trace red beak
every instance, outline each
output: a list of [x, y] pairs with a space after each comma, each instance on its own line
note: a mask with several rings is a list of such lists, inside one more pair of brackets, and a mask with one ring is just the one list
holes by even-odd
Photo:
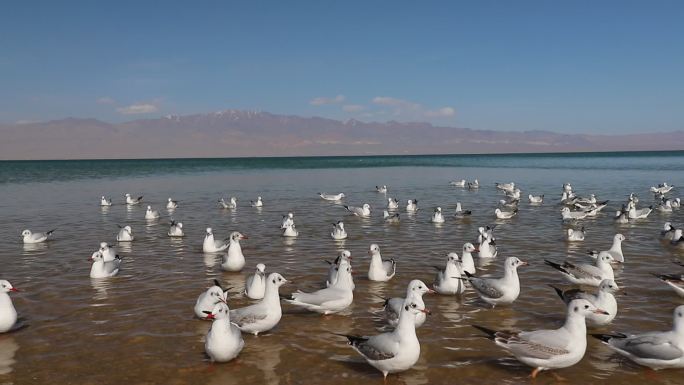
[[243, 240], [249, 239], [249, 237], [243, 235], [239, 238]]
[[420, 310], [427, 315], [431, 315], [431, 311], [429, 309], [425, 308], [425, 309]]
[[428, 292], [426, 293], [431, 294], [435, 294], [436, 292], [436, 291], [432, 289], [428, 289]]
[[20, 290], [14, 287], [9, 290], [12, 292], [19, 292]]
[[214, 318], [216, 317], [212, 314], [207, 314], [207, 317], [206, 315], [205, 319], [210, 320], [216, 319]]
[[477, 248], [473, 251], [476, 252], [480, 253], [478, 252], [480, 252], [479, 248]]

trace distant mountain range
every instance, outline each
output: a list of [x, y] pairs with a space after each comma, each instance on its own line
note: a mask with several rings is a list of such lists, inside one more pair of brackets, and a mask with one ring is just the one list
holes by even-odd
[[0, 124], [0, 159], [57, 159], [220, 157], [344, 155], [500, 153], [658, 150], [684, 150], [684, 131], [642, 134], [617, 135], [585, 134], [563, 134], [541, 131], [510, 132], [434, 126], [428, 123], [423, 123], [341, 121], [316, 117], [304, 117], [238, 110], [227, 110], [213, 113], [178, 116], [174, 115], [153, 119], [141, 119], [118, 124], [112, 124], [93, 119], [70, 118], [45, 122], [18, 124]]

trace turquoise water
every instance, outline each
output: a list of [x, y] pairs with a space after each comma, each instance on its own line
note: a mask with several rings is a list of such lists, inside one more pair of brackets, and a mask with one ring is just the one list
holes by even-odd
[[144, 176], [180, 173], [192, 173], [227, 170], [296, 169], [368, 168], [379, 167], [445, 167], [500, 168], [565, 169], [590, 170], [596, 169], [615, 170], [639, 170], [678, 171], [684, 169], [684, 151], [668, 151], [666, 152], [616, 152], [592, 153], [512, 154], [478, 155], [453, 155], [369, 156], [236, 158], [149, 159], [139, 160], [51, 160], [29, 161], [0, 161], [0, 183], [16, 183], [43, 182], [98, 178], [111, 178]]

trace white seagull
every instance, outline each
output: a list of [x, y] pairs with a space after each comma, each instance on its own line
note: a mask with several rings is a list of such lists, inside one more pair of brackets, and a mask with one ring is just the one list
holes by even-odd
[[111, 199], [104, 196], [101, 196], [101, 199], [100, 206], [105, 207], [112, 206], [112, 201]]
[[463, 179], [456, 181], [452, 181], [449, 183], [451, 186], [460, 187], [465, 187], [466, 185], [466, 180], [464, 179]]
[[626, 239], [622, 234], [616, 234], [614, 236], [612, 245], [610, 249], [605, 251], [600, 251], [592, 250], [587, 253], [593, 258], [597, 258], [601, 253], [607, 253], [611, 255], [616, 262], [623, 263], [625, 261], [621, 245]]
[[609, 253], [601, 252], [596, 261], [596, 265], [582, 264], [574, 264], [567, 261], [561, 264], [546, 260], [545, 263], [562, 273], [566, 279], [575, 284], [580, 285], [585, 285], [598, 287], [604, 279], [609, 279], [614, 280], [614, 273], [611, 264], [614, 259]]
[[376, 186], [376, 191], [379, 193], [387, 193], [387, 186], [385, 185], [381, 186]]
[[346, 260], [341, 260], [338, 269], [336, 282], [329, 287], [310, 293], [306, 293], [298, 290], [291, 295], [292, 299], [286, 299], [286, 302], [324, 315], [334, 314], [342, 311], [351, 305], [353, 301], [353, 284], [351, 272], [351, 266]]
[[541, 371], [545, 370], [565, 368], [577, 364], [584, 356], [587, 347], [585, 317], [591, 314], [604, 314], [608, 312], [597, 308], [588, 301], [583, 299], [577, 299], [570, 302], [567, 308], [567, 313], [565, 323], [561, 328], [553, 330], [539, 330], [526, 332], [498, 331], [475, 325], [473, 326], [487, 334], [496, 344], [504, 348], [514, 355], [518, 361], [534, 368], [530, 377], [535, 378]]
[[322, 193], [318, 193], [319, 196], [323, 199], [329, 201], [339, 201], [346, 197], [344, 193], [332, 194]]
[[241, 333], [238, 327], [234, 325], [231, 321], [227, 304], [220, 302], [214, 306], [211, 311], [206, 312], [206, 320], [213, 320], [212, 325], [207, 334], [205, 340], [205, 351], [210, 358], [212, 362], [227, 362], [235, 358], [240, 353], [244, 346], [244, 341]]
[[386, 210], [384, 210], [383, 213], [383, 218], [386, 223], [394, 223], [396, 224], [400, 223], [400, 215], [399, 213], [395, 213], [391, 214]]
[[534, 204], [538, 204], [543, 203], [544, 197], [543, 193], [542, 195], [535, 196], [531, 194], [529, 194], [528, 197], [529, 202]]
[[368, 275], [369, 280], [384, 282], [388, 281], [396, 274], [396, 263], [394, 259], [384, 260], [382, 258], [378, 244], [371, 244], [368, 253], [371, 259]]
[[636, 209], [636, 204], [633, 202], [629, 202], [627, 206], [629, 219], [643, 219], [647, 218], [650, 213], [652, 212], [653, 208], [652, 206], [648, 207], [649, 208]]
[[356, 216], [363, 217], [370, 217], [371, 213], [371, 208], [369, 204], [365, 203], [360, 207], [350, 206], [345, 205], [344, 208]]
[[677, 306], [673, 313], [673, 326], [670, 331], [660, 332], [651, 332], [640, 334], [627, 335], [622, 333], [610, 334], [592, 334], [592, 336], [602, 341], [612, 349], [640, 365], [646, 366], [655, 370], [670, 368], [684, 368], [684, 305]]
[[128, 225], [124, 226], [117, 225], [119, 228], [119, 232], [117, 233], [116, 240], [119, 242], [129, 242], [134, 240], [135, 238], [132, 232], [132, 228]]
[[282, 316], [282, 312], [280, 302], [279, 287], [289, 282], [278, 273], [270, 273], [266, 280], [265, 292], [262, 300], [255, 304], [245, 307], [231, 310], [230, 315], [232, 320], [239, 328], [242, 332], [256, 335], [273, 329], [279, 322]]
[[572, 211], [567, 207], [563, 207], [561, 211], [562, 218], [564, 221], [585, 219], [587, 216], [587, 212], [583, 211]]
[[461, 263], [460, 267], [462, 272], [467, 272], [471, 274], [475, 274], [476, 270], [473, 257], [472, 256], [472, 252], [480, 252], [472, 243], [464, 243], [462, 250], [462, 254], [460, 259]]
[[580, 230], [574, 229], [571, 228], [567, 229], [567, 235], [566, 239], [571, 242], [578, 241], [584, 241], [585, 237], [585, 229], [583, 226]]
[[26, 229], [22, 231], [21, 235], [23, 239], [23, 244], [34, 244], [46, 242], [50, 236], [56, 229], [53, 229], [44, 233], [40, 232], [33, 233], [30, 229]]
[[222, 240], [218, 241], [214, 239], [214, 234], [213, 236], [212, 228], [208, 227], [206, 230], [206, 234], [203, 243], [203, 252], [208, 253], [212, 253], [224, 251], [228, 248], [229, 244]]
[[299, 234], [298, 229], [297, 231], [294, 224], [293, 224], [286, 226], [283, 230], [282, 237], [297, 237]]
[[133, 198], [130, 193], [126, 193], [125, 196], [127, 206], [128, 205], [137, 205], [141, 203], [143, 198], [143, 196], [142, 195], [136, 198]]
[[455, 217], [460, 218], [468, 217], [468, 216], [472, 215], [472, 211], [470, 210], [463, 210], [461, 204], [461, 202], [457, 202], [456, 204], [456, 208], [454, 214]]
[[466, 278], [464, 279], [469, 281], [473, 288], [482, 299], [493, 307], [499, 304], [511, 304], [517, 299], [520, 293], [520, 284], [517, 269], [520, 266], [525, 266], [529, 264], [515, 257], [507, 257], [504, 263], [504, 276], [500, 278], [476, 277], [469, 273], [465, 272]]
[[518, 212], [517, 208], [512, 211], [502, 211], [501, 209], [497, 208], [495, 210], [495, 214], [498, 220], [499, 219], [510, 219], [515, 216]]
[[89, 260], [93, 261], [90, 272], [90, 278], [97, 278], [95, 279], [103, 278], [112, 277], [117, 275], [119, 271], [121, 260], [118, 256], [112, 261], [105, 262], [103, 255], [99, 251], [95, 251]]
[[445, 220], [442, 214], [442, 210], [441, 207], [436, 207], [434, 210], [431, 220], [434, 223], [443, 223], [446, 221]]
[[262, 198], [261, 196], [258, 196], [256, 201], [250, 201], [250, 205], [253, 207], [263, 207], [263, 203]]
[[418, 360], [420, 353], [420, 345], [415, 331], [416, 320], [419, 314], [430, 314], [429, 310], [419, 306], [415, 303], [407, 301], [404, 305], [397, 326], [393, 331], [369, 337], [365, 336], [341, 335], [348, 339], [350, 345], [372, 366], [382, 372], [385, 380], [388, 374], [400, 372], [410, 369]]
[[10, 331], [17, 321], [17, 313], [9, 294], [11, 292], [18, 292], [19, 290], [13, 286], [8, 280], [0, 280], [0, 333], [4, 333]]
[[399, 202], [397, 199], [390, 197], [388, 198], [388, 202], [387, 209], [390, 210], [395, 210], [399, 208]]
[[236, 209], [237, 207], [237, 198], [233, 197], [231, 197], [229, 202], [227, 202], [223, 199], [225, 198], [220, 198], [218, 201], [224, 209]]
[[437, 271], [433, 287], [436, 293], [447, 295], [458, 295], [464, 292], [465, 286], [461, 279], [461, 271], [458, 254], [452, 252], [447, 255], [445, 268], [438, 266], [433, 266]]
[[344, 228], [344, 222], [340, 221], [336, 223], [333, 223], [334, 228], [332, 232], [331, 233], [331, 237], [335, 240], [342, 240], [347, 238], [347, 234]]
[[148, 205], [147, 208], [145, 215], [145, 219], [148, 220], [155, 220], [159, 218], [160, 216], [159, 212], [155, 210], [152, 210], [152, 207]]
[[[341, 250], [338, 255], [333, 262], [326, 261], [330, 266], [328, 272], [326, 283], [326, 287], [329, 287], [333, 285], [337, 282], [337, 277], [340, 265], [343, 262], [350, 264], [352, 259], [351, 252], [348, 250]], [[355, 285], [353, 282], [353, 276], [352, 278], [352, 289], [354, 289]]]
[[288, 212], [288, 214], [283, 216], [281, 223], [281, 229], [285, 229], [287, 227], [291, 225], [294, 225], [293, 213], [292, 212]]
[[182, 222], [178, 222], [171, 220], [170, 225], [167, 235], [170, 237], [183, 237], [184, 235], [183, 228], [183, 224]]
[[102, 255], [104, 262], [109, 262], [113, 261], [118, 258], [115, 248], [109, 246], [107, 242], [101, 242], [100, 244], [99, 253]]
[[171, 197], [169, 197], [167, 202], [166, 207], [168, 210], [172, 210], [178, 208], [178, 201], [174, 201]]
[[194, 306], [194, 312], [197, 318], [205, 319], [207, 313], [211, 311], [216, 304], [221, 302], [225, 302], [227, 293], [230, 288], [224, 290], [218, 280], [214, 279], [214, 285], [210, 287], [205, 291], [199, 295]]
[[585, 318], [589, 326], [603, 326], [611, 323], [617, 314], [618, 306], [614, 293], [620, 290], [619, 286], [612, 280], [606, 279], [600, 283], [598, 292], [595, 294], [585, 292], [579, 289], [573, 289], [564, 291], [556, 287], [551, 285], [561, 299], [567, 304], [576, 299], [586, 299], [596, 307], [604, 310], [609, 314], [590, 314]]
[[671, 241], [674, 237], [674, 235], [677, 229], [673, 226], [671, 222], [665, 222], [663, 226], [663, 230], [661, 232], [661, 237], [662, 239]]
[[241, 271], [245, 264], [245, 258], [242, 252], [240, 244], [240, 240], [245, 240], [249, 238], [239, 232], [235, 231], [230, 234], [227, 254], [223, 256], [221, 268], [226, 271], [230, 271], [234, 272]]
[[416, 199], [412, 199], [407, 201], [406, 211], [409, 212], [414, 212], [418, 211], [418, 207], [417, 205], [418, 201]]
[[[403, 305], [407, 300], [411, 303], [415, 303], [419, 306], [424, 308], [425, 306], [423, 299], [423, 295], [427, 293], [435, 294], [435, 291], [431, 289], [420, 280], [412, 280], [408, 285], [405, 297], [383, 298], [385, 301], [383, 305], [387, 321], [391, 327], [396, 327], [397, 326]], [[426, 319], [426, 313], [417, 314], [415, 327], [417, 328], [423, 325]]]
[[249, 298], [254, 299], [262, 299], [264, 296], [266, 285], [266, 281], [265, 270], [266, 266], [262, 263], [256, 264], [256, 269], [255, 273], [247, 277], [246, 281], [245, 286], [244, 294]]

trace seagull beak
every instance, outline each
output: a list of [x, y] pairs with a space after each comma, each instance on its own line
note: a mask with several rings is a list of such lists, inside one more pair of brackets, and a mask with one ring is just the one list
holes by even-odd
[[435, 294], [436, 292], [436, 291], [432, 289], [428, 289], [427, 293], [430, 294]]
[[597, 309], [592, 312], [595, 314], [609, 315], [610, 314], [606, 311], [601, 309]]
[[480, 252], [479, 248], [475, 248], [474, 252], [480, 253], [478, 252]]
[[521, 260], [520, 266], [528, 266], [529, 264], [528, 262], [522, 261]]
[[242, 240], [250, 239], [246, 236], [242, 235], [241, 235], [240, 238]]
[[210, 313], [211, 314], [207, 314], [205, 318], [207, 320], [211, 320], [215, 319], [215, 316], [214, 315]]
[[20, 290], [14, 287], [13, 287], [8, 291], [13, 292], [19, 292]]
[[426, 308], [425, 309], [421, 309], [421, 312], [425, 313], [426, 315], [430, 315], [432, 314], [430, 310]]

